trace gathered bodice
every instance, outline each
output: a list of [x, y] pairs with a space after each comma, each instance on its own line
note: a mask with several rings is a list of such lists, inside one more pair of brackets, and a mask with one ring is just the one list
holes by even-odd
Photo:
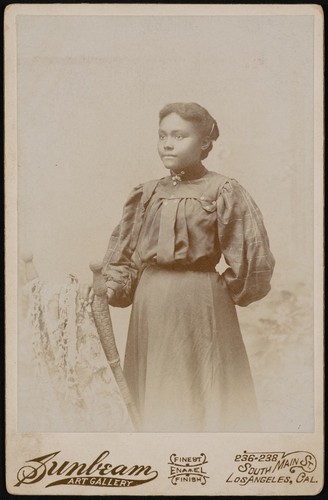
[[205, 264], [214, 266], [218, 263], [221, 254], [218, 236], [217, 218], [216, 214], [218, 182], [213, 182], [213, 176], [209, 173], [197, 180], [180, 182], [175, 186], [169, 176], [160, 180], [154, 191], [145, 211], [144, 218], [136, 250], [137, 257], [143, 264], [155, 262], [160, 265], [166, 265], [179, 264], [187, 266], [191, 264]]
[[170, 176], [137, 186], [130, 195], [124, 207], [122, 220], [112, 234], [104, 260], [103, 271], [107, 284], [116, 293], [111, 304], [124, 307], [132, 302], [140, 271], [144, 265], [155, 263], [162, 266], [180, 265], [185, 267], [204, 264], [206, 268], [214, 268], [223, 254], [228, 267], [222, 276], [226, 283], [232, 298], [236, 304], [245, 305], [266, 295], [270, 289], [270, 282], [275, 262], [270, 250], [268, 237], [260, 210], [246, 190], [235, 180], [204, 169], [201, 177], [195, 179], [173, 182]]

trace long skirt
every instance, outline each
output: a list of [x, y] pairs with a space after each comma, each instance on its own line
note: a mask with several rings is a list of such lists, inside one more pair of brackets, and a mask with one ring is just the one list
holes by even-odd
[[167, 269], [149, 265], [144, 270], [136, 290], [130, 321], [124, 366], [124, 373], [142, 420], [142, 432], [257, 432], [259, 428], [255, 393], [250, 368], [235, 309], [224, 280], [217, 272], [204, 272]]

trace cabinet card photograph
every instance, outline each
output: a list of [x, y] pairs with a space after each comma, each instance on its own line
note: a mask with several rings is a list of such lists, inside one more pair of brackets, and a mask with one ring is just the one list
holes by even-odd
[[288, 5], [14, 4], [5, 10], [6, 366], [6, 488], [14, 495], [175, 495], [263, 495], [316, 495], [323, 488], [323, 13], [318, 5]]

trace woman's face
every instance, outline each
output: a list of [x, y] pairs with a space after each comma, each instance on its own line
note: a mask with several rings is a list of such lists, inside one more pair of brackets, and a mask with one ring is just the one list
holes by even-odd
[[200, 159], [203, 148], [208, 146], [209, 139], [201, 137], [198, 127], [191, 121], [185, 120], [175, 113], [171, 113], [162, 119], [160, 123], [159, 130], [158, 151], [164, 165], [167, 168], [174, 171], [186, 170], [200, 163]]

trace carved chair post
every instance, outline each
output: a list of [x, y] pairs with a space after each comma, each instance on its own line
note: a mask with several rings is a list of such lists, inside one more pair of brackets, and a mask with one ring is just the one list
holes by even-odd
[[90, 263], [90, 268], [93, 273], [93, 287], [95, 295], [92, 306], [93, 313], [95, 322], [102, 346], [109, 364], [114, 375], [124, 401], [126, 405], [133, 424], [136, 430], [140, 430], [140, 418], [137, 410], [134, 404], [121, 367], [119, 355], [116, 344], [114, 335], [107, 297], [107, 288], [105, 280], [101, 272], [102, 266], [101, 262]]

